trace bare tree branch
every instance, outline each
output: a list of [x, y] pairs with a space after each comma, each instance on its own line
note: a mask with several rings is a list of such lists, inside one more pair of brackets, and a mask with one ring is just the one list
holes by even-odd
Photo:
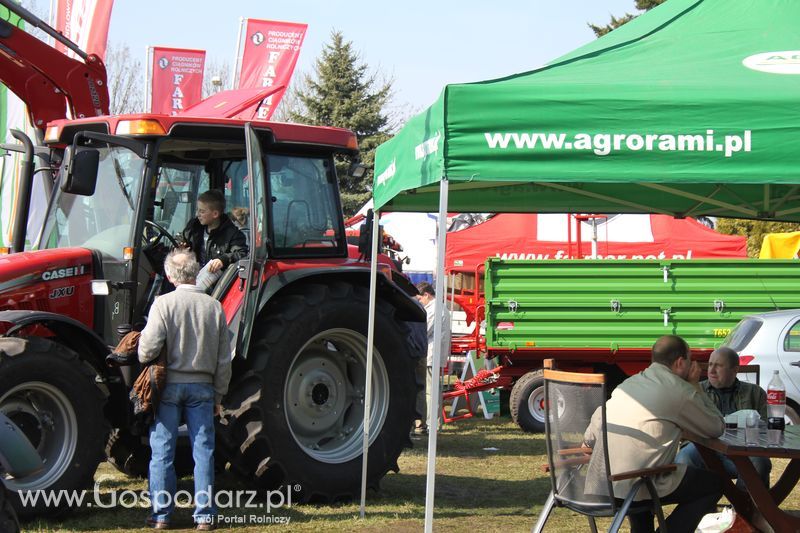
[[110, 97], [110, 110], [112, 115], [144, 112], [143, 82], [144, 76], [142, 61], [133, 57], [127, 44], [109, 43], [106, 55], [106, 64], [108, 76], [108, 86]]
[[[202, 98], [206, 98], [211, 95], [222, 90], [231, 89], [230, 85], [231, 67], [229, 61], [206, 60], [202, 91]], [[221, 85], [214, 85], [213, 81], [216, 77], [221, 83]]]
[[293, 122], [292, 117], [294, 115], [301, 114], [303, 109], [299, 96], [300, 93], [307, 92], [306, 76], [299, 72], [295, 72], [288, 88], [278, 105], [271, 119], [272, 120], [282, 122]]

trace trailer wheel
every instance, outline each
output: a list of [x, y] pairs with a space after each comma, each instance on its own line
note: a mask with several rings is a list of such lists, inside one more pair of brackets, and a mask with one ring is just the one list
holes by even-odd
[[544, 432], [545, 428], [544, 378], [542, 369], [525, 374], [515, 383], [510, 394], [509, 405], [513, 421], [524, 431], [534, 433]]
[[[366, 359], [367, 289], [338, 281], [332, 285], [312, 284], [304, 285], [277, 299], [255, 322], [248, 360], [250, 369], [230, 385], [230, 393], [223, 403], [222, 441], [233, 469], [248, 476], [259, 488], [291, 490], [294, 501], [339, 501], [355, 497], [360, 492]], [[415, 376], [416, 359], [412, 356], [408, 342], [408, 326], [394, 318], [394, 307], [380, 301], [376, 310], [368, 478], [368, 486], [375, 488], [389, 470], [398, 471], [397, 459], [404, 448], [412, 446], [409, 435], [415, 416], [415, 400], [419, 388]]]
[[[108, 461], [114, 468], [130, 477], [147, 479], [149, 472], [149, 463], [151, 455], [151, 448], [143, 442], [141, 437], [132, 434], [125, 429], [115, 428], [111, 433], [106, 443], [105, 452]], [[183, 439], [179, 439], [174, 462], [176, 476], [180, 478], [192, 475], [194, 466], [191, 445]]]
[[16, 514], [7, 490], [1, 480], [0, 482], [0, 531], [10, 533], [18, 533], [20, 529]]
[[5, 478], [4, 481], [11, 494], [11, 500], [20, 518], [25, 519], [40, 515], [54, 515], [67, 510], [66, 503], [59, 505], [48, 505], [40, 499], [37, 505], [22, 505], [17, 491], [54, 490], [82, 490], [91, 486], [99, 462], [104, 459], [103, 448], [107, 431], [103, 410], [107, 398], [95, 382], [96, 372], [89, 364], [81, 360], [75, 352], [57, 343], [41, 338], [0, 338], [0, 411], [13, 421], [32, 443], [43, 460], [45, 467], [41, 472], [19, 479]]

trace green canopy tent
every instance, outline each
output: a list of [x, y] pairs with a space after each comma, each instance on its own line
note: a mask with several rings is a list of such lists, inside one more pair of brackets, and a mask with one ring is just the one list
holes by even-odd
[[800, 151], [800, 2], [789, 0], [671, 0], [626, 25], [540, 69], [496, 80], [446, 86], [437, 102], [412, 120], [391, 140], [377, 148], [374, 191], [376, 210], [421, 211], [436, 209], [439, 179], [449, 179], [451, 211], [558, 212], [659, 212], [678, 216], [703, 215], [800, 220], [798, 156]]
[[[800, 28], [800, 2], [793, 0], [670, 0], [611, 33], [536, 70], [495, 80], [447, 86], [433, 106], [410, 120], [395, 137], [378, 148], [375, 161], [374, 204], [377, 211], [429, 211], [494, 212], [662, 213], [680, 217], [701, 215], [800, 221]], [[436, 434], [432, 431], [429, 450], [426, 530], [432, 511]], [[437, 279], [443, 279], [444, 227], [440, 228]], [[443, 291], [437, 291], [437, 305], [443, 306]]]

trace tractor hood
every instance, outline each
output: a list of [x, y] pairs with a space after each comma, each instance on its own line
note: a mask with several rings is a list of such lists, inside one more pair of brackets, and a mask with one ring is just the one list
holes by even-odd
[[[0, 258], [0, 295], [38, 283], [52, 284], [50, 283], [63, 284], [76, 281], [72, 278], [91, 278], [92, 272], [92, 255], [89, 250], [81, 248], [66, 248], [62, 249], [31, 251], [18, 253]], [[0, 308], [5, 306], [0, 302]]]
[[91, 329], [94, 321], [94, 297], [91, 290], [91, 281], [95, 274], [93, 266], [92, 252], [82, 248], [66, 248], [16, 253], [12, 255], [0, 257], [0, 311], [14, 311], [19, 310], [48, 312], [72, 318], [84, 324], [87, 328]]

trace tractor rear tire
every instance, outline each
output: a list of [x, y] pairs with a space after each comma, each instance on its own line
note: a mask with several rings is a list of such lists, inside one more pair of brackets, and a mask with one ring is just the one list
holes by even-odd
[[0, 339], [0, 410], [20, 428], [43, 458], [46, 467], [40, 472], [20, 479], [4, 479], [18, 516], [22, 519], [45, 515], [56, 515], [68, 510], [66, 503], [58, 506], [47, 505], [41, 497], [36, 505], [22, 505], [17, 491], [79, 491], [91, 487], [98, 464], [104, 459], [103, 448], [108, 430], [103, 411], [107, 395], [96, 385], [96, 371], [73, 351], [55, 342], [39, 337], [22, 338], [6, 337]]
[[514, 385], [510, 394], [509, 405], [513, 421], [525, 432], [540, 433], [545, 431], [544, 406], [544, 382], [542, 369], [524, 374]]
[[[111, 433], [106, 443], [105, 454], [108, 462], [121, 473], [133, 478], [147, 479], [149, 474], [149, 465], [151, 454], [150, 446], [143, 442], [141, 437], [132, 434], [126, 429], [114, 428]], [[182, 478], [193, 474], [194, 465], [191, 446], [187, 439], [179, 439], [173, 464], [178, 478]]]
[[8, 492], [1, 480], [0, 482], [0, 532], [7, 533], [19, 533], [20, 529], [19, 523]]
[[[342, 282], [329, 284], [305, 284], [277, 297], [255, 321], [248, 359], [249, 370], [231, 383], [229, 396], [223, 401], [222, 450], [227, 449], [232, 470], [245, 475], [260, 488], [291, 490], [293, 501], [331, 502], [352, 499], [360, 493], [361, 478], [368, 301], [366, 288]], [[415, 407], [419, 387], [415, 375], [417, 360], [410, 347], [408, 326], [394, 317], [394, 309], [388, 302], [378, 302], [375, 319], [375, 340], [368, 462], [368, 486], [377, 490], [379, 482], [389, 470], [398, 471], [397, 459], [404, 448], [411, 447], [409, 434], [416, 416]]]

